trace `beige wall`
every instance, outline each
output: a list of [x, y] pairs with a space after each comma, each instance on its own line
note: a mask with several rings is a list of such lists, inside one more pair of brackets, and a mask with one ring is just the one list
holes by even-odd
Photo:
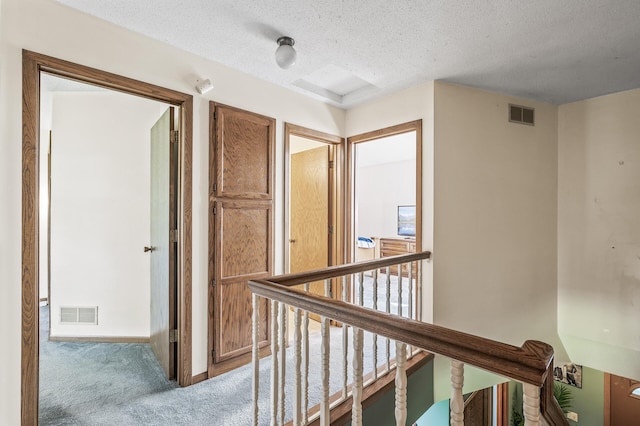
[[[276, 118], [276, 168], [282, 171], [283, 155], [283, 121], [334, 134], [344, 134], [345, 112], [291, 91], [229, 69], [218, 64], [112, 25], [49, 0], [2, 0], [0, 12], [0, 180], [0, 222], [3, 226], [3, 241], [0, 245], [0, 339], [3, 343], [0, 366], [0, 424], [19, 424], [20, 391], [21, 251], [21, 56], [23, 48], [112, 72], [194, 95], [193, 295], [193, 373], [197, 374], [206, 370], [207, 267], [208, 101], [214, 100]], [[283, 266], [283, 174], [278, 172], [276, 186], [276, 271], [281, 273]], [[210, 78], [215, 88], [205, 96], [198, 95], [194, 88], [196, 78]]]
[[558, 271], [559, 331], [572, 361], [627, 377], [640, 378], [640, 98], [639, 89], [560, 106], [559, 112]]
[[[466, 87], [435, 82], [435, 164], [434, 264], [433, 291], [434, 323], [440, 325], [520, 346], [527, 339], [545, 340], [561, 352], [561, 345], [557, 337], [556, 305], [557, 107]], [[536, 125], [532, 127], [507, 122], [508, 103], [524, 104], [535, 108]], [[447, 396], [449, 390], [446, 360], [436, 360], [436, 379]], [[492, 379], [482, 375], [475, 384], [473, 376], [465, 377], [465, 391], [488, 384]]]
[[[422, 119], [422, 166], [423, 170], [422, 189], [422, 231], [422, 250], [433, 250], [433, 169], [434, 159], [433, 148], [434, 142], [433, 121], [434, 111], [433, 98], [434, 82], [428, 82], [398, 92], [373, 101], [361, 106], [346, 111], [346, 137], [352, 136], [415, 120]], [[432, 262], [425, 262], [423, 266], [423, 275], [422, 320], [432, 322]]]

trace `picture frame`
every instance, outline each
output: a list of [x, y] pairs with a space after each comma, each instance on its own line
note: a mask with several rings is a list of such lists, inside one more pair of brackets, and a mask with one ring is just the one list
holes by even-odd
[[554, 380], [572, 386], [579, 388], [582, 388], [582, 366], [574, 363], [566, 363], [559, 365], [555, 366], [553, 372]]

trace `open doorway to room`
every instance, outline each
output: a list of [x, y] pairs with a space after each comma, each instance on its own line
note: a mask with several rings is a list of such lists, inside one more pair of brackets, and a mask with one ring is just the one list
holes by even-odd
[[[61, 360], [77, 355], [76, 374], [92, 349], [70, 347], [90, 342], [127, 342], [145, 340], [156, 343], [161, 375], [165, 374], [183, 386], [191, 384], [191, 250], [190, 246], [192, 97], [188, 95], [31, 52], [23, 51], [23, 214], [22, 399], [22, 423], [38, 424], [40, 384], [59, 377], [60, 368], [54, 365], [50, 377], [40, 363], [49, 357], [48, 336], [61, 341]], [[154, 241], [153, 221], [164, 218], [160, 237]], [[142, 130], [132, 130], [124, 124], [134, 115]], [[101, 383], [82, 387], [90, 399]], [[155, 270], [149, 258], [154, 255], [166, 257]], [[140, 145], [130, 140], [128, 132], [142, 132]], [[97, 118], [108, 122], [110, 129], [98, 126]], [[41, 317], [39, 305], [42, 300], [48, 312]], [[153, 310], [158, 312], [158, 327], [154, 328]], [[56, 402], [53, 410], [65, 410]], [[163, 169], [159, 178], [154, 169]], [[101, 98], [91, 105], [90, 98]], [[114, 366], [108, 377], [119, 369]]]
[[[96, 394], [113, 399], [122, 398], [122, 403], [157, 389], [139, 385], [139, 374], [146, 375], [144, 383], [164, 384], [176, 377], [176, 342], [171, 342], [167, 333], [176, 328], [176, 250], [169, 234], [176, 226], [176, 188], [177, 146], [169, 141], [177, 120], [177, 109], [167, 104], [43, 73], [40, 82], [40, 135], [47, 143], [40, 152], [40, 176], [42, 188], [40, 206], [40, 420], [46, 423], [62, 421], [71, 414], [91, 411], [82, 404], [94, 405]], [[96, 390], [88, 394], [78, 390], [92, 386]]]
[[[358, 261], [411, 253], [420, 250], [422, 233], [421, 227], [422, 205], [421, 189], [422, 173], [421, 169], [422, 121], [418, 120], [407, 123], [354, 136], [348, 138], [351, 213], [349, 239], [349, 258], [353, 261]], [[416, 319], [420, 318], [419, 305], [421, 286], [420, 272], [417, 264], [413, 263], [399, 271], [397, 267], [384, 268], [361, 279], [365, 282], [356, 283], [355, 287], [365, 286], [358, 301], [361, 305]], [[356, 300], [354, 287], [352, 300]]]
[[[285, 208], [286, 212], [285, 237], [285, 270], [289, 273], [303, 272], [343, 263], [344, 251], [342, 240], [344, 225], [342, 185], [342, 165], [344, 139], [340, 137], [285, 123]], [[311, 283], [311, 292], [324, 295], [324, 287], [322, 283]]]

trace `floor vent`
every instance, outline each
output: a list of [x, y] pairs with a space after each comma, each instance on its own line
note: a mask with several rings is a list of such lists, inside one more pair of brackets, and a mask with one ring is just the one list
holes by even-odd
[[517, 105], [509, 104], [509, 122], [517, 123], [522, 124], [534, 126], [534, 109], [532, 108]]
[[61, 307], [60, 314], [60, 324], [89, 324], [98, 325], [98, 306], [95, 307]]

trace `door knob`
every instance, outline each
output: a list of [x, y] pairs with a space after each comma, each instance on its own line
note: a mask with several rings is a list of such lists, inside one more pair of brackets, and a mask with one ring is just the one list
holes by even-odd
[[145, 254], [147, 252], [151, 252], [155, 251], [156, 248], [155, 247], [145, 246], [144, 249]]
[[289, 241], [290, 243], [294, 243], [297, 241], [294, 239], [290, 239]]

